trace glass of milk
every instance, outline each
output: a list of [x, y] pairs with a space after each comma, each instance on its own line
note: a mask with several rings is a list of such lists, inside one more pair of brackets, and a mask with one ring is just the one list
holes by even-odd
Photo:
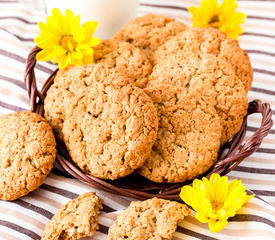
[[63, 15], [66, 9], [70, 9], [74, 14], [81, 14], [81, 23], [88, 21], [97, 21], [99, 24], [95, 32], [94, 36], [98, 37], [102, 39], [109, 39], [126, 23], [137, 16], [138, 0], [44, 0], [45, 2], [47, 14], [51, 16], [52, 8], [58, 8]]

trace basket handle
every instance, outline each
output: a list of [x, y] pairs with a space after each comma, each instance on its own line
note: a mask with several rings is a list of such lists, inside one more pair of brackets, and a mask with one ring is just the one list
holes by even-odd
[[[246, 131], [245, 130], [247, 126], [247, 116], [244, 120], [240, 130], [238, 134], [234, 137], [232, 141], [231, 146], [227, 154], [218, 162], [213, 166], [213, 172], [217, 172], [224, 175], [232, 170], [245, 158], [249, 156], [254, 152], [257, 151], [264, 137], [267, 136], [270, 131], [273, 124], [272, 117], [272, 111], [269, 103], [263, 103], [259, 100], [255, 100], [249, 103], [248, 111], [248, 115], [256, 113], [261, 113], [262, 117], [261, 125], [260, 126], [251, 137], [248, 138], [244, 144], [240, 147]], [[239, 152], [237, 154], [236, 152], [239, 148]]]
[[30, 106], [31, 106], [31, 111], [35, 112], [41, 115], [42, 115], [42, 109], [37, 109], [37, 104], [40, 100], [41, 101], [43, 102], [45, 97], [44, 97], [46, 92], [49, 88], [50, 87], [55, 76], [58, 71], [58, 69], [57, 69], [52, 73], [48, 79], [47, 84], [43, 86], [43, 88], [40, 92], [37, 88], [36, 78], [35, 73], [35, 67], [37, 62], [36, 57], [37, 53], [39, 53], [42, 49], [37, 46], [35, 46], [31, 51], [28, 56], [26, 61], [26, 65], [24, 77], [25, 86], [28, 93]]

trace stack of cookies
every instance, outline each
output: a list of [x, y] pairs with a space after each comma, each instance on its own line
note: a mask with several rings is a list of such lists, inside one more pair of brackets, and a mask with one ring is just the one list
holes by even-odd
[[208, 170], [216, 160], [220, 146], [232, 138], [239, 130], [248, 107], [247, 94], [252, 82], [252, 70], [247, 53], [240, 48], [237, 41], [229, 38], [217, 29], [188, 28], [184, 24], [169, 17], [153, 15], [147, 15], [130, 21], [111, 39], [102, 41], [95, 49], [95, 64], [67, 68], [59, 71], [52, 85], [48, 91], [44, 103], [45, 117], [53, 128], [57, 136], [65, 145], [73, 161], [84, 172], [95, 177], [112, 180], [129, 175], [135, 171], [151, 181], [176, 183], [192, 179]]

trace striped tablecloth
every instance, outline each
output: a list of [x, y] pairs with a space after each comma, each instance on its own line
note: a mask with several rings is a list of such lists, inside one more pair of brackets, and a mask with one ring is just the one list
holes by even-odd
[[[207, 224], [201, 224], [191, 215], [181, 222], [174, 236], [174, 240], [186, 239], [227, 240], [237, 239], [250, 240], [275, 239], [275, 127], [265, 139], [259, 150], [250, 157], [246, 159], [233, 171], [228, 175], [232, 178], [241, 179], [248, 189], [258, 195], [241, 209], [235, 217], [231, 219], [226, 229], [219, 233], [211, 234], [207, 228]], [[27, 196], [12, 202], [0, 201], [0, 240], [19, 240], [40, 239], [45, 225], [59, 208], [70, 199], [75, 198], [80, 194], [89, 191], [96, 191], [104, 200], [104, 209], [99, 219], [100, 228], [92, 238], [86, 238], [101, 240], [106, 239], [108, 228], [113, 222], [117, 214], [129, 205], [130, 199], [119, 197], [87, 186], [76, 180], [62, 176], [55, 168], [40, 188]], [[16, 1], [8, 1], [0, 0], [0, 115], [22, 110], [29, 109], [28, 99], [23, 80], [25, 61], [29, 51], [34, 46], [33, 39], [38, 33], [37, 21], [44, 20], [43, 14], [30, 9]], [[269, 0], [258, 1], [254, 0], [249, 1], [239, 0], [239, 9], [248, 15], [244, 27], [245, 32], [240, 38], [240, 44], [249, 54], [254, 70], [254, 81], [251, 89], [248, 94], [249, 100], [258, 99], [271, 103], [272, 108], [275, 109], [275, 1]], [[190, 26], [190, 16], [187, 9], [190, 5], [198, 5], [198, 1], [192, 0], [140, 0], [139, 14], [154, 13], [175, 17]], [[37, 69], [38, 87], [41, 87], [46, 78], [56, 66], [48, 63], [39, 63]], [[256, 129], [260, 122], [260, 115], [249, 116], [247, 137], [251, 136]]]

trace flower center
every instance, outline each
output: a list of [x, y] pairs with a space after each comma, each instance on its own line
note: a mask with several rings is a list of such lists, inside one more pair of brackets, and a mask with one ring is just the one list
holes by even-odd
[[223, 206], [223, 204], [218, 202], [211, 202], [211, 203], [213, 210], [217, 211], [218, 210]]
[[74, 40], [72, 36], [68, 35], [64, 36], [63, 36], [60, 41], [60, 45], [65, 49], [69, 51], [73, 51], [73, 50], [76, 46], [76, 42]]
[[218, 28], [219, 26], [219, 19], [218, 15], [215, 15], [211, 17], [208, 23], [209, 25], [215, 28]]

